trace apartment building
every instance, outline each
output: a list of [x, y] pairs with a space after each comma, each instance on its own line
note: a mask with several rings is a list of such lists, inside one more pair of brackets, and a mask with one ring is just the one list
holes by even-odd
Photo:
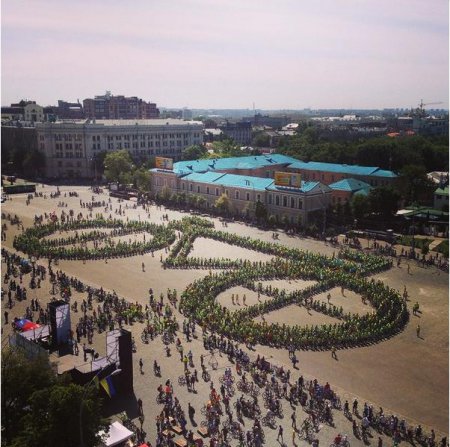
[[46, 174], [48, 178], [92, 178], [94, 174], [94, 161], [98, 154], [103, 151], [128, 150], [133, 158], [142, 160], [158, 156], [170, 157], [177, 161], [181, 158], [183, 149], [193, 144], [203, 144], [203, 126], [202, 122], [169, 119], [135, 120], [88, 120], [81, 121], [36, 123], [38, 147], [46, 156], [47, 161]]
[[107, 92], [107, 94], [92, 98], [88, 98], [83, 101], [84, 113], [86, 118], [97, 119], [151, 119], [159, 117], [159, 111], [155, 103], [147, 102], [137, 97], [126, 97], [122, 95], [115, 96]]

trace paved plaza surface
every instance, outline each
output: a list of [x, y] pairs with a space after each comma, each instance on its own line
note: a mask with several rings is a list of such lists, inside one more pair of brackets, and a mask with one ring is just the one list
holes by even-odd
[[[251, 355], [262, 354], [270, 361], [291, 368], [292, 377], [297, 378], [301, 373], [308, 381], [315, 378], [322, 384], [329, 382], [344, 403], [346, 399], [351, 403], [356, 396], [361, 406], [368, 401], [376, 410], [381, 406], [387, 414], [395, 414], [411, 423], [434, 429], [440, 434], [448, 433], [448, 275], [434, 267], [423, 268], [411, 261], [409, 272], [405, 261], [399, 266], [373, 276], [401, 292], [406, 285], [409, 295], [410, 320], [403, 331], [387, 340], [368, 346], [337, 351], [337, 360], [327, 351], [298, 351], [299, 370], [293, 370], [286, 350], [257, 345]], [[86, 284], [112, 291], [132, 302], [148, 305], [148, 289], [153, 288], [156, 299], [168, 289], [177, 289], [178, 294], [193, 281], [208, 275], [208, 270], [163, 269], [160, 261], [169, 255], [165, 249], [141, 256], [84, 262], [61, 260], [54, 268], [76, 277]], [[134, 383], [135, 397], [143, 399], [145, 419], [143, 427], [150, 441], [155, 442], [155, 419], [163, 407], [156, 403], [156, 387], [168, 378], [173, 381], [175, 395], [179, 398], [186, 413], [189, 401], [196, 409], [194, 423], [199, 425], [203, 417], [199, 410], [208, 399], [210, 384], [200, 379], [195, 393], [188, 392], [186, 388], [178, 385], [178, 377], [183, 374], [183, 366], [173, 344], [171, 357], [166, 357], [160, 336], [146, 346], [140, 340], [143, 324], [135, 323], [125, 327], [133, 332], [138, 351], [134, 354]], [[17, 214], [25, 227], [31, 226], [35, 215], [72, 210], [88, 215], [88, 210], [80, 207], [80, 201], [89, 202], [93, 194], [86, 186], [60, 186], [62, 195], [54, 199], [49, 199], [48, 194], [56, 191], [56, 186], [39, 186], [36, 191], [47, 194], [47, 198], [37, 197], [26, 205], [26, 195], [16, 195], [2, 205], [2, 213]], [[278, 241], [272, 238], [272, 231], [265, 231], [240, 223], [230, 222], [224, 227], [220, 219], [210, 219], [218, 230], [332, 256], [338, 252], [337, 248], [312, 239], [289, 236], [280, 232]], [[215, 241], [198, 238], [189, 256], [239, 259], [267, 262], [271, 256]], [[167, 213], [170, 220], [183, 218], [187, 213], [150, 206], [150, 215], [141, 208], [133, 208], [134, 203], [125, 201], [120, 203], [126, 214], [119, 217], [114, 211], [119, 207], [119, 199], [111, 198], [112, 211], [105, 212], [103, 208], [94, 208], [93, 215], [100, 213], [107, 217], [163, 223], [162, 216]], [[292, 306], [265, 314], [266, 321], [293, 324], [317, 324], [333, 322], [333, 318], [296, 306]], [[338, 432], [347, 433], [352, 445], [363, 444], [353, 436], [351, 424], [340, 411], [333, 411], [336, 428], [323, 424], [317, 436], [323, 445], [328, 445]], [[373, 310], [357, 294], [347, 291], [342, 295], [340, 288], [333, 288], [329, 302], [349, 312], [362, 314]], [[233, 310], [243, 306], [242, 297], [245, 292], [248, 306], [257, 303], [256, 293], [242, 287], [236, 287], [220, 294], [217, 298], [221, 304]], [[197, 327], [198, 339], [189, 342], [180, 334], [185, 351], [193, 351], [195, 368], [201, 373], [199, 355], [205, 355], [205, 361], [211, 360], [202, 345], [201, 332]], [[292, 446], [291, 411], [288, 401], [283, 400], [284, 418], [278, 422], [284, 426], [284, 442]], [[45, 280], [39, 289], [29, 290], [28, 298], [39, 298], [41, 304], [49, 303], [51, 285]], [[314, 282], [279, 280], [271, 282], [274, 287], [288, 290], [303, 289]], [[216, 354], [219, 369], [211, 373], [214, 386], [219, 387], [219, 377], [227, 366], [232, 366], [226, 357]], [[6, 221], [8, 228], [3, 247], [12, 251], [12, 240], [21, 230]], [[23, 316], [29, 301], [16, 303], [9, 313], [9, 319]], [[95, 334], [93, 343], [98, 352], [105, 353], [105, 334]], [[267, 445], [276, 445], [277, 430], [265, 429]], [[61, 367], [65, 369], [83, 361], [81, 352], [79, 358], [65, 358]], [[120, 401], [135, 418], [135, 400]], [[161, 365], [162, 378], [155, 377], [152, 368], [154, 359]], [[10, 325], [5, 325], [2, 312], [3, 345], [11, 329]], [[74, 292], [71, 300], [80, 303], [87, 294]], [[306, 414], [297, 406], [298, 425], [306, 418]], [[416, 316], [411, 312], [414, 302], [419, 302], [421, 313]], [[96, 200], [109, 201], [108, 193], [94, 195]], [[231, 293], [239, 294], [240, 304], [232, 304]], [[64, 192], [78, 191], [79, 197], [64, 197]], [[314, 297], [327, 303], [327, 292]], [[143, 374], [140, 375], [138, 363], [141, 357], [144, 363]], [[369, 443], [375, 446], [379, 436], [375, 432]], [[76, 324], [80, 314], [72, 313], [72, 325]], [[417, 337], [416, 328], [420, 323], [421, 337]], [[184, 317], [175, 310], [179, 323]], [[67, 207], [58, 207], [58, 202], [66, 203]], [[47, 267], [47, 261], [41, 258], [40, 263]], [[262, 294], [261, 301], [272, 299]], [[252, 426], [250, 420], [244, 418], [248, 427]], [[140, 234], [127, 237], [142, 239]], [[297, 439], [296, 445], [307, 445]], [[145, 265], [145, 272], [141, 269], [142, 261]], [[24, 276], [24, 285], [28, 288], [27, 280]], [[189, 421], [188, 428], [196, 427]], [[384, 438], [388, 446], [393, 443]]]

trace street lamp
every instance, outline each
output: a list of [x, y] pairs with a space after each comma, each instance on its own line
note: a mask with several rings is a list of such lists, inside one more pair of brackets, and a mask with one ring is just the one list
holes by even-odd
[[97, 168], [96, 164], [97, 156], [95, 153], [90, 159], [93, 163], [94, 169], [94, 180], [96, 184], [97, 178]]
[[[80, 447], [84, 447], [83, 428], [82, 423], [82, 419], [83, 403], [89, 389], [94, 381], [100, 374], [108, 365], [106, 366], [101, 368], [84, 387], [84, 392], [81, 398], [80, 404], [79, 415], [79, 419], [80, 441]], [[107, 377], [111, 377], [117, 375], [121, 373], [121, 369], [116, 369]]]

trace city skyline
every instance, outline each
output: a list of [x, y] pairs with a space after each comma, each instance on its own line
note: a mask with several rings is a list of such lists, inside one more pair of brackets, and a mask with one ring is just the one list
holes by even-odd
[[263, 109], [343, 108], [352, 109], [415, 108], [423, 98], [424, 103], [441, 103], [430, 108], [448, 108], [448, 1], [440, 0], [430, 3], [400, 0], [392, 3], [386, 1], [322, 0], [310, 4], [287, 0], [279, 2], [253, 1], [244, 2], [195, 0], [167, 2], [133, 2], [133, 8], [120, 2], [75, 2], [46, 0], [39, 2], [25, 1], [2, 3], [2, 106], [26, 98], [44, 105], [55, 105], [58, 99], [75, 101], [103, 94], [107, 89], [116, 95], [137, 96], [163, 107], [226, 108]]

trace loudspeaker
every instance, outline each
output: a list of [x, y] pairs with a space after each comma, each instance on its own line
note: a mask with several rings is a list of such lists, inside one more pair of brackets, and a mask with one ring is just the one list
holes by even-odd
[[52, 346], [54, 347], [62, 345], [68, 343], [71, 328], [70, 313], [70, 305], [63, 300], [57, 300], [49, 303], [49, 307], [50, 325], [52, 340]]
[[117, 379], [117, 384], [120, 392], [125, 394], [133, 392], [133, 375], [132, 342], [132, 336], [130, 331], [121, 328], [121, 333], [118, 338], [119, 346], [119, 361], [121, 372], [115, 379]]

